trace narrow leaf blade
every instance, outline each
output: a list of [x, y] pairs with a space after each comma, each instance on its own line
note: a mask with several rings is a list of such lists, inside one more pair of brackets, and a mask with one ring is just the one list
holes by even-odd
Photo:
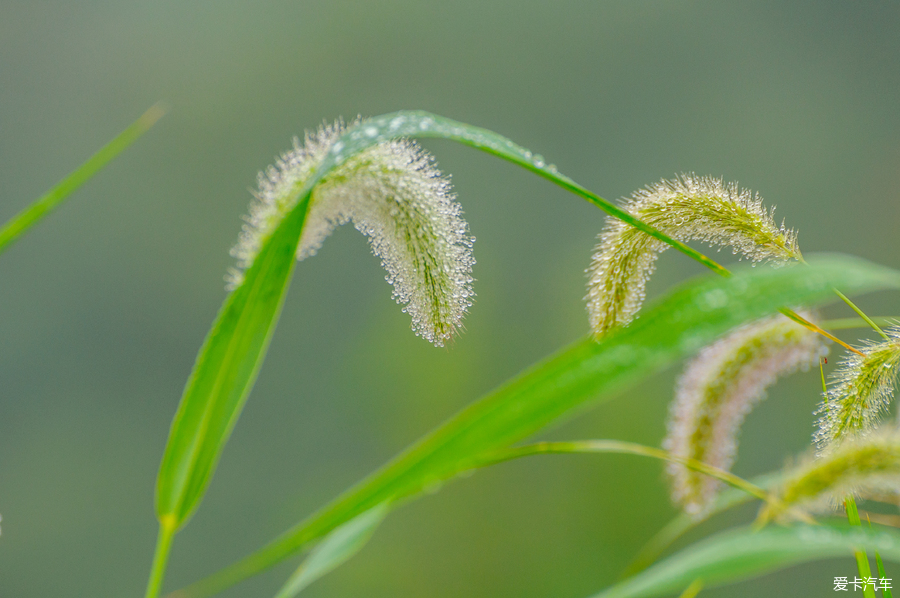
[[65, 199], [96, 174], [107, 164], [150, 129], [165, 113], [165, 109], [160, 105], [154, 105], [133, 123], [45, 194], [33, 202], [0, 228], [0, 253], [62, 203]]
[[[875, 553], [876, 562], [879, 575], [879, 578], [886, 580], [890, 579], [886, 577], [886, 573], [880, 553], [876, 550]], [[883, 598], [892, 598], [892, 592], [889, 586], [890, 582], [887, 581], [885, 586], [878, 589], [883, 589]]]
[[645, 598], [675, 592], [697, 579], [702, 579], [707, 587], [743, 580], [805, 562], [852, 555], [854, 550], [877, 550], [886, 559], [900, 562], [900, 533], [893, 530], [868, 530], [856, 527], [799, 526], [789, 528], [743, 529], [723, 533], [688, 547], [640, 574], [594, 596], [594, 598]]
[[245, 402], [262, 362], [281, 309], [295, 261], [294, 253], [305, 216], [305, 209], [293, 213], [274, 234], [246, 274], [244, 283], [228, 297], [202, 347], [173, 422], [157, 480], [156, 508], [159, 519], [177, 528], [183, 526], [200, 502], [225, 444]]
[[322, 540], [289, 579], [277, 594], [275, 598], [292, 598], [309, 585], [334, 569], [357, 553], [369, 540], [389, 512], [388, 503], [382, 503], [338, 527]]
[[495, 132], [424, 111], [400, 111], [367, 119], [357, 126], [349, 128], [334, 147], [322, 167], [329, 170], [335, 162], [339, 163], [347, 157], [378, 143], [401, 137], [431, 137], [452, 140], [486, 152], [518, 165], [589, 201], [611, 215], [664, 242], [720, 274], [727, 275], [729, 271], [691, 247], [646, 224], [615, 204], [593, 193], [558, 171], [555, 165], [546, 162], [542, 156], [534, 153]]

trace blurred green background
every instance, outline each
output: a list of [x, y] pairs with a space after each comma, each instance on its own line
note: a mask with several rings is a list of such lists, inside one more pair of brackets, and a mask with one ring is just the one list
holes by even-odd
[[[142, 596], [155, 538], [151, 491], [171, 417], [202, 339], [224, 297], [223, 278], [257, 172], [290, 146], [292, 136], [335, 118], [421, 108], [495, 130], [546, 156], [570, 177], [611, 200], [685, 170], [725, 177], [758, 191], [799, 234], [803, 251], [842, 251], [900, 267], [900, 6], [895, 2], [545, 2], [159, 1], [32, 2], [0, 0], [0, 221], [13, 216], [159, 99], [171, 104], [170, 115], [0, 259], [0, 597]], [[347, 487], [447, 417], [521, 369], [587, 332], [583, 275], [604, 214], [585, 202], [494, 158], [447, 142], [427, 141], [443, 170], [451, 175], [475, 237], [477, 296], [462, 336], [447, 349], [436, 349], [413, 335], [364, 239], [349, 226], [336, 232], [316, 258], [299, 264], [269, 356], [200, 511], [176, 541], [166, 586], [174, 590], [255, 549]], [[643, 543], [673, 516], [659, 463], [610, 455], [540, 457], [483, 471], [395, 512], [358, 557], [308, 590], [307, 596], [461, 597], [496, 596], [583, 598], [611, 583]], [[774, 469], [809, 445], [818, 385], [815, 372], [785, 380], [747, 421], [736, 471], [747, 476]], [[659, 444], [675, 370], [546, 433], [551, 438], [613, 438]], [[808, 566], [702, 594], [710, 596], [822, 595], [832, 591], [832, 577], [856, 575], [849, 558]], [[700, 269], [681, 255], [665, 254], [649, 290], [653, 296]], [[224, 595], [270, 597], [291, 570], [287, 564]], [[881, 294], [860, 301], [874, 315], [900, 313], [896, 295]], [[716, 519], [691, 537], [753, 517], [752, 508]]]

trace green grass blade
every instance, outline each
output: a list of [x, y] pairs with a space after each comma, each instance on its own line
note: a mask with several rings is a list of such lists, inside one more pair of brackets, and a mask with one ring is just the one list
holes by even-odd
[[771, 527], [757, 531], [745, 528], [717, 535], [693, 545], [641, 573], [595, 596], [594, 598], [640, 598], [664, 595], [678, 591], [698, 578], [703, 579], [705, 586], [710, 587], [747, 579], [794, 565], [815, 560], [848, 556], [856, 549], [877, 550], [883, 557], [893, 561], [900, 561], [900, 533], [894, 530], [868, 530], [858, 527], [798, 526], [789, 528]]
[[520, 165], [591, 201], [609, 213], [619, 217], [651, 235], [672, 245], [723, 275], [729, 272], [696, 251], [637, 220], [611, 203], [582, 188], [526, 149], [495, 133], [425, 112], [398, 112], [369, 119], [346, 130], [302, 189], [296, 189], [297, 205], [265, 242], [253, 265], [245, 274], [245, 281], [226, 301], [199, 354], [171, 428], [157, 483], [157, 514], [161, 522], [176, 528], [183, 526], [200, 502], [225, 443], [249, 393], [275, 326], [292, 267], [288, 249], [295, 248], [299, 240], [311, 191], [337, 164], [372, 146], [398, 137], [439, 137], [457, 141], [485, 151]]
[[354, 555], [366, 544], [389, 511], [388, 503], [382, 503], [335, 529], [318, 544], [280, 590], [274, 598], [292, 598], [306, 587], [344, 562]]
[[[867, 555], [865, 550], [856, 548], [853, 553], [856, 559], [859, 573], [861, 578], [866, 579], [871, 578], [871, 570]], [[861, 522], [855, 500], [852, 496], [848, 496], [844, 502], [845, 507], [849, 524], [852, 526], [861, 526]], [[875, 590], [866, 584], [863, 588], [864, 598], [875, 598]]]
[[412, 496], [472, 467], [486, 454], [524, 439], [563, 416], [610, 396], [695, 351], [736, 325], [774, 312], [779, 306], [816, 304], [833, 299], [832, 286], [850, 293], [900, 286], [900, 273], [847, 256], [829, 256], [810, 259], [810, 267], [746, 268], [730, 278], [709, 277], [688, 282], [649, 307], [637, 321], [597, 343], [586, 337], [533, 367], [456, 415], [360, 484], [259, 551], [215, 575], [179, 592], [182, 597], [208, 596], [274, 565], [352, 518], [386, 500]]
[[202, 347], [173, 422], [157, 481], [156, 507], [159, 521], [176, 529], [184, 524], [199, 504], [226, 441], [237, 419], [261, 364], [281, 309], [295, 261], [294, 254], [305, 216], [305, 209], [293, 213], [273, 235], [247, 273], [244, 284], [229, 295]]
[[165, 109], [158, 103], [148, 110], [133, 123], [50, 190], [16, 215], [0, 229], [0, 253], [57, 207], [70, 195], [98, 172], [109, 162], [145, 133], [165, 114]]
[[463, 123], [424, 111], [400, 111], [367, 119], [357, 126], [348, 129], [337, 144], [323, 167], [330, 168], [333, 160], [340, 161], [375, 144], [399, 137], [434, 137], [452, 140], [486, 152], [518, 165], [589, 201], [611, 215], [666, 243], [718, 273], [727, 276], [729, 271], [710, 258], [637, 219], [616, 205], [591, 192], [559, 172], [553, 164], [548, 164], [542, 156], [518, 145], [507, 138], [492, 131]]
[[[875, 553], [875, 557], [880, 580], [881, 579], [889, 579], [886, 577], [886, 573], [880, 553], [876, 549]], [[883, 589], [883, 598], [892, 598], [892, 592], [890, 587], [885, 586], [881, 589]]]

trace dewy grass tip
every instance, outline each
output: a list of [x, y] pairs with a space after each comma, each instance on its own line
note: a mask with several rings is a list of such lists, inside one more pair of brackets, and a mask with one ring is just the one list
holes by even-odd
[[[766, 260], [781, 262], [800, 257], [795, 232], [775, 224], [772, 210], [766, 210], [758, 196], [747, 190], [741, 190], [733, 183], [726, 184], [720, 179], [689, 174], [673, 180], [664, 180], [636, 192], [620, 206], [629, 214], [678, 241], [700, 240], [713, 245], [733, 247], [733, 251], [755, 262]], [[601, 234], [588, 271], [589, 280], [586, 298], [591, 327], [597, 339], [616, 327], [627, 325], [635, 316], [644, 300], [646, 283], [653, 272], [658, 255], [671, 246], [618, 219], [609, 217]]]
[[819, 410], [821, 416], [815, 438], [817, 444], [822, 451], [832, 444], [854, 434], [867, 432], [876, 426], [882, 415], [887, 411], [893, 397], [900, 357], [900, 326], [895, 325], [885, 331], [889, 339], [878, 342], [868, 342], [859, 347], [861, 354], [848, 353], [831, 377], [831, 384], [825, 394], [824, 401]]
[[[411, 140], [398, 139], [378, 144], [346, 159], [322, 180], [313, 191], [306, 223], [297, 250], [298, 260], [315, 255], [326, 237], [338, 226], [352, 221], [356, 228], [367, 236], [373, 250], [387, 271], [387, 281], [394, 286], [393, 297], [411, 317], [414, 332], [440, 347], [460, 328], [462, 319], [473, 297], [471, 269], [475, 262], [472, 253], [472, 238], [448, 179], [435, 167], [433, 158]], [[259, 176], [259, 187], [238, 244], [232, 251], [239, 265], [228, 274], [229, 287], [235, 288], [241, 284], [244, 271], [252, 264], [262, 244], [298, 200], [297, 193], [335, 144], [345, 128], [340, 121], [307, 135], [303, 144], [295, 139], [294, 147]], [[365, 120], [353, 124], [365, 126]]]

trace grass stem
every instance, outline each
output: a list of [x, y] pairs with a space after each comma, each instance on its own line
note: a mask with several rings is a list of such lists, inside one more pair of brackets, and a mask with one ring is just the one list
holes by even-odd
[[[827, 330], [835, 330], [850, 329], [870, 327], [870, 325], [865, 319], [859, 318], [840, 318], [827, 320], [821, 322], [821, 327]], [[900, 317], [894, 317], [881, 316], [868, 318], [873, 322], [881, 326], [888, 326], [895, 325], [900, 319]]]
[[889, 336], [868, 316], [846, 296], [838, 290], [834, 288], [834, 292], [852, 309], [872, 328], [881, 336], [886, 340], [889, 340]]
[[176, 530], [173, 519], [167, 519], [161, 520], [157, 543], [150, 575], [145, 595], [145, 598], [157, 598], [161, 589], [164, 578], [171, 546]]
[[[871, 580], [872, 578], [870, 566], [866, 552], [862, 550], [855, 550], [854, 552], [860, 576], [863, 580]], [[849, 523], [853, 526], [861, 526], [861, 522], [854, 498], [851, 496], [846, 498], [844, 503]], [[876, 598], [874, 588], [864, 582], [863, 592], [864, 598]]]
[[638, 455], [681, 464], [693, 470], [718, 479], [729, 485], [744, 491], [753, 496], [767, 502], [778, 502], [775, 498], [766, 491], [750, 482], [731, 473], [694, 459], [679, 457], [665, 450], [629, 442], [613, 440], [589, 440], [585, 441], [546, 441], [502, 450], [494, 453], [481, 462], [479, 466], [494, 464], [530, 455], [561, 453], [613, 453]]

